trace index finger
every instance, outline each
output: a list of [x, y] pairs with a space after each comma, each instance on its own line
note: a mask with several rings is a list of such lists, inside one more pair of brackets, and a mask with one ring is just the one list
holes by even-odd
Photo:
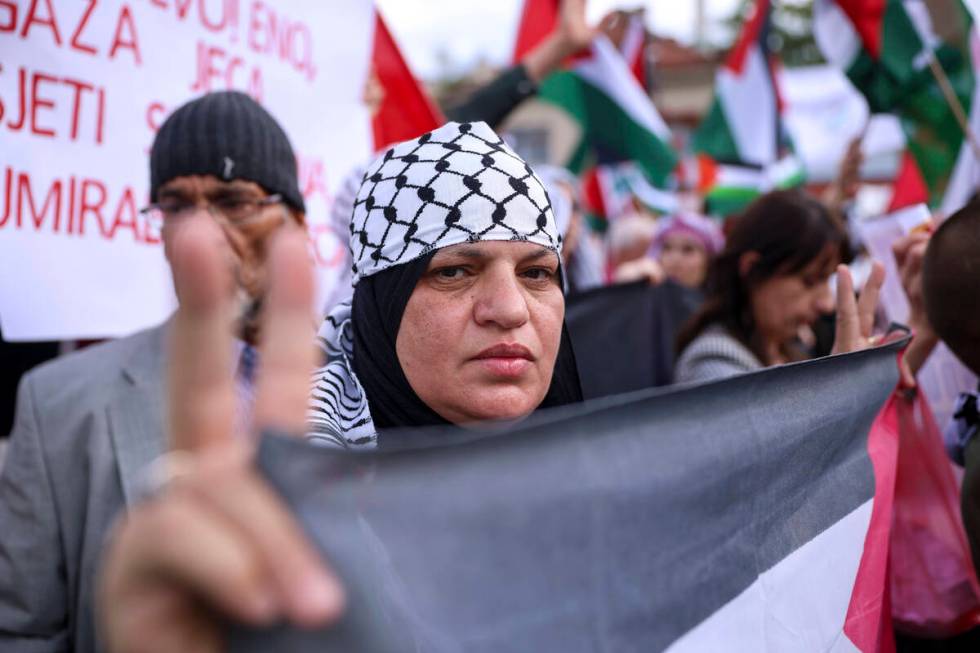
[[172, 449], [199, 450], [207, 446], [227, 442], [231, 436], [234, 406], [232, 371], [231, 299], [232, 277], [226, 262], [227, 255], [222, 234], [216, 224], [208, 216], [190, 217], [180, 226], [174, 236], [171, 262], [176, 290], [180, 305], [171, 325], [167, 392], [170, 445]]
[[885, 276], [885, 269], [881, 263], [874, 261], [872, 265], [872, 270], [860, 294], [857, 304], [857, 311], [860, 322], [860, 335], [868, 338], [871, 334], [874, 322], [875, 312], [877, 308], [879, 295]]
[[315, 325], [313, 317], [313, 273], [304, 230], [297, 228], [280, 232], [273, 241], [268, 258], [269, 287], [262, 325], [261, 364], [256, 384], [255, 423], [261, 427], [272, 427], [287, 433], [301, 434], [305, 432], [306, 418], [312, 375], [316, 362]]
[[858, 312], [853, 289], [853, 283], [849, 269], [846, 265], [841, 264], [837, 268], [837, 286], [835, 338], [833, 352], [837, 353], [851, 351], [859, 336], [858, 331], [859, 327]]

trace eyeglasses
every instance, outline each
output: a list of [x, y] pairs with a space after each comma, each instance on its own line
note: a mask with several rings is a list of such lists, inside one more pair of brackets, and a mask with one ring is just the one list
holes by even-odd
[[186, 217], [199, 208], [203, 208], [214, 217], [236, 227], [243, 227], [261, 218], [263, 209], [283, 202], [281, 194], [274, 194], [263, 198], [234, 196], [222, 197], [203, 204], [178, 200], [168, 200], [150, 205], [140, 210], [140, 214], [146, 217], [158, 227], [165, 221], [173, 221]]

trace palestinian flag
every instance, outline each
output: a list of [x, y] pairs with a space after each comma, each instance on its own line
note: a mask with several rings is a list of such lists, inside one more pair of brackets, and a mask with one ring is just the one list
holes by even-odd
[[975, 39], [975, 27], [969, 11], [961, 0], [817, 0], [814, 7], [814, 33], [826, 58], [845, 70], [852, 83], [866, 97], [872, 112], [892, 112], [900, 118], [908, 140], [908, 147], [928, 188], [932, 204], [940, 201], [965, 141], [964, 134], [930, 64], [933, 60], [942, 70], [965, 113], [971, 112], [976, 85], [976, 69], [971, 59], [971, 39]]
[[[868, 653], [887, 649], [890, 630], [886, 579], [898, 443], [892, 392], [898, 380], [895, 345], [764, 370], [732, 379], [678, 390], [644, 390], [541, 413], [502, 432], [426, 429], [382, 434], [379, 452], [347, 456], [292, 438], [265, 438], [258, 449], [258, 467], [287, 502], [347, 589], [347, 608], [339, 623], [318, 632], [280, 628], [231, 636], [232, 651], [542, 651], [857, 651]], [[637, 341], [632, 362], [651, 361], [652, 338]], [[604, 331], [593, 347], [609, 350], [625, 345]]]
[[704, 197], [708, 214], [726, 217], [738, 213], [762, 193], [770, 191], [795, 187], [804, 183], [806, 178], [805, 171], [799, 159], [794, 154], [789, 154], [772, 164], [764, 167], [727, 164], [721, 163], [710, 157], [702, 154], [696, 158], [696, 173], [697, 187]]
[[442, 125], [446, 120], [410, 70], [380, 13], [376, 12], [376, 16], [372, 56], [366, 93], [381, 97], [367, 98], [379, 105], [371, 117], [375, 152], [392, 144], [417, 137]]
[[[653, 185], [664, 189], [677, 162], [677, 157], [670, 144], [670, 131], [621, 53], [608, 39], [600, 34], [588, 50], [573, 58], [565, 68], [550, 75], [541, 83], [538, 98], [565, 111], [580, 128], [580, 140], [569, 161], [563, 163], [573, 171], [581, 172], [594, 157], [594, 148], [598, 147], [620, 160], [635, 160]], [[526, 0], [518, 32], [515, 50], [515, 62], [539, 43], [555, 26], [558, 16], [558, 0]]]
[[634, 210], [637, 203], [656, 213], [671, 213], [679, 210], [679, 199], [674, 192], [658, 188], [649, 183], [642, 169], [633, 161], [624, 161], [596, 165], [582, 175], [582, 182], [585, 207], [590, 226], [597, 231], [604, 231], [608, 223]]
[[[968, 140], [961, 147], [941, 204], [942, 213], [947, 217], [966, 204], [969, 200], [980, 188], [980, 157]], [[973, 97], [970, 104], [969, 123], [972, 133], [980, 140], [980, 84], [975, 84], [973, 92]], [[980, 70], [980, 29], [974, 28], [971, 33], [972, 67], [974, 71]], [[974, 0], [973, 18], [976, 25], [977, 13], [980, 9], [980, 1]]]
[[929, 192], [917, 162], [912, 154], [907, 149], [902, 155], [900, 166], [893, 184], [893, 195], [885, 212], [891, 213], [907, 207], [928, 203], [929, 197]]
[[693, 136], [692, 148], [698, 154], [700, 175], [697, 187], [704, 195], [710, 213], [724, 216], [736, 212], [761, 193], [772, 189], [802, 183], [805, 176], [801, 163], [788, 151], [790, 143], [781, 123], [781, 102], [772, 58], [767, 43], [771, 9], [770, 0], [757, 0], [743, 27], [739, 38], [716, 75], [715, 97], [707, 115]]
[[647, 89], [646, 40], [646, 30], [641, 11], [627, 13], [625, 30], [618, 45], [619, 49], [635, 78], [642, 88]]

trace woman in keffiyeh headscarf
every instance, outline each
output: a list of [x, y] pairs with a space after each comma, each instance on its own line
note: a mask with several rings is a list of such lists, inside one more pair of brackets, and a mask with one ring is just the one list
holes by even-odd
[[542, 183], [527, 165], [484, 123], [450, 123], [415, 140], [394, 145], [368, 167], [355, 200], [350, 230], [353, 297], [331, 311], [318, 335], [327, 362], [316, 372], [309, 415], [309, 438], [337, 446], [362, 448], [379, 446], [379, 431], [409, 426], [519, 419], [536, 409], [582, 400], [574, 358], [565, 330], [560, 251], [562, 239]]

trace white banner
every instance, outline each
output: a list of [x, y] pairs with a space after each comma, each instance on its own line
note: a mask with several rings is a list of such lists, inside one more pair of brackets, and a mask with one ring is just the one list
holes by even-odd
[[148, 202], [148, 154], [154, 135], [170, 111], [191, 98], [212, 90], [239, 89], [258, 99], [283, 125], [296, 151], [314, 249], [325, 294], [342, 256], [341, 244], [326, 230], [326, 219], [333, 192], [351, 168], [371, 156], [370, 120], [361, 98], [372, 46], [374, 7], [370, 0], [334, 0], [314, 3], [301, 0], [0, 0], [0, 325], [5, 341], [119, 336], [162, 321], [174, 308], [170, 276], [158, 236], [137, 211]]

